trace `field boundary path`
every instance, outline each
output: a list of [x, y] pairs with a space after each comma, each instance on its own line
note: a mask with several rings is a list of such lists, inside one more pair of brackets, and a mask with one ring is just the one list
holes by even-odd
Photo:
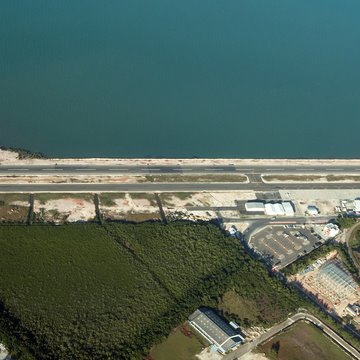
[[305, 320], [309, 321], [315, 325], [322, 330], [322, 332], [328, 336], [348, 353], [352, 355], [356, 359], [360, 359], [360, 352], [347, 342], [341, 337], [316, 317], [310, 314], [302, 312], [299, 312], [281, 323], [274, 326], [268, 330], [268, 331], [252, 341], [240, 346], [238, 349], [228, 354], [223, 357], [224, 360], [235, 360], [246, 354], [251, 351], [259, 345], [265, 342], [281, 332], [296, 322], [301, 320]]

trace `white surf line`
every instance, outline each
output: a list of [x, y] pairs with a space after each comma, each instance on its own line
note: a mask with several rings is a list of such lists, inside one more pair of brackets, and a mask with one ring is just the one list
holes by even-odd
[[10, 171], [28, 171], [29, 169], [16, 168], [13, 168], [9, 169], [6, 170]]

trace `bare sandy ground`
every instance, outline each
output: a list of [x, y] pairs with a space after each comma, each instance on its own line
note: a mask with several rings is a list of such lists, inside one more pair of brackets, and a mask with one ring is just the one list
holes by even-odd
[[[221, 360], [222, 356], [218, 353], [216, 352], [212, 352], [209, 347], [203, 350], [200, 354], [196, 355], [196, 357], [200, 360]], [[268, 358], [264, 355], [266, 354], [256, 353], [250, 352], [240, 357], [239, 359], [244, 360], [268, 360]]]
[[221, 360], [222, 358], [222, 357], [219, 353], [215, 352], [212, 352], [210, 347], [208, 347], [203, 350], [202, 350], [200, 354], [196, 355], [196, 359], [197, 358], [200, 360]]
[[113, 205], [105, 205], [101, 204], [101, 194], [100, 197], [100, 211], [104, 214], [106, 218], [110, 218], [116, 220], [125, 219], [130, 214], [158, 214], [159, 209], [153, 202], [148, 199], [144, 198], [135, 198], [131, 197], [131, 194], [127, 194], [123, 197], [116, 198], [116, 194], [114, 194]]
[[360, 159], [226, 159], [222, 158], [212, 159], [148, 159], [141, 158], [135, 159], [124, 158], [126, 159], [112, 158], [75, 158], [61, 159], [57, 158], [51, 159], [31, 159], [17, 160], [17, 154], [11, 151], [0, 150], [0, 164], [7, 165], [15, 164], [16, 165], [52, 165], [56, 163], [60, 164], [97, 165], [182, 165], [227, 165], [231, 164], [240, 166], [249, 165], [317, 165], [351, 165], [360, 165]]
[[[217, 211], [213, 210], [189, 210], [188, 207], [211, 207], [232, 206], [236, 206], [236, 200], [249, 200], [255, 198], [255, 193], [252, 191], [239, 191], [235, 192], [220, 192], [212, 193], [214, 192], [198, 193], [190, 193], [180, 198], [178, 194], [165, 193], [160, 195], [166, 215], [171, 217], [172, 215], [189, 220], [210, 220], [218, 217]], [[235, 211], [222, 211], [220, 216], [229, 217], [237, 217], [240, 215]]]
[[84, 221], [88, 221], [94, 219], [95, 215], [95, 207], [93, 203], [84, 199], [74, 198], [68, 197], [70, 198], [56, 199], [52, 199], [42, 203], [38, 200], [34, 200], [34, 213], [41, 217], [44, 221], [65, 221], [69, 222]]
[[266, 354], [254, 353], [250, 352], [240, 357], [239, 359], [244, 360], [268, 360], [268, 358], [264, 355]]
[[8, 358], [9, 360], [8, 355], [9, 355], [4, 345], [0, 343], [0, 360], [6, 360]]

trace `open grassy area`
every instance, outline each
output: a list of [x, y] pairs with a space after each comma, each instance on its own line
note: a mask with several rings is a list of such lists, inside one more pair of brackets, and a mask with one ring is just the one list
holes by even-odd
[[152, 175], [146, 176], [147, 181], [152, 182], [167, 182], [171, 183], [176, 182], [240, 182], [242, 183], [247, 181], [247, 177], [244, 175], [230, 175], [226, 174], [212, 175], [211, 174], [207, 175], [181, 175], [177, 174], [175, 175]]
[[100, 206], [107, 206], [111, 207], [112, 206], [116, 206], [116, 202], [113, 200], [120, 199], [124, 199], [125, 197], [125, 193], [101, 193], [100, 195], [99, 193]]
[[19, 201], [24, 202], [28, 202], [29, 200], [29, 194], [17, 193], [0, 193], [0, 204], [10, 205], [11, 203]]
[[327, 336], [323, 334], [321, 330], [310, 324], [303, 322], [299, 322], [281, 334], [276, 336], [270, 341], [259, 347], [259, 352], [264, 352], [270, 359], [287, 360], [333, 360], [349, 360], [353, 358], [348, 355], [338, 346], [331, 341]]
[[155, 195], [152, 193], [129, 193], [130, 197], [133, 199], [145, 199], [149, 201], [151, 206], [157, 206], [157, 201], [156, 203]]
[[[29, 206], [29, 194], [11, 193], [0, 193], [0, 222], [13, 222], [22, 223], [27, 221]], [[15, 205], [16, 202], [20, 202]]]
[[176, 328], [163, 342], [155, 346], [152, 350], [148, 359], [155, 360], [196, 360], [196, 354], [200, 353], [204, 346], [200, 341], [198, 337], [193, 334], [188, 326], [186, 326], [186, 330], [191, 334], [185, 336], [180, 327]]

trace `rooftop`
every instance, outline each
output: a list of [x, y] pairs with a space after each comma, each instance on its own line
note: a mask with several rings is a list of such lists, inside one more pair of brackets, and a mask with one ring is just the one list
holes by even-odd
[[190, 324], [192, 325], [201, 333], [211, 342], [217, 346], [221, 352], [226, 352], [239, 343], [245, 339], [233, 328], [213, 311], [207, 308], [198, 308], [189, 318]]

